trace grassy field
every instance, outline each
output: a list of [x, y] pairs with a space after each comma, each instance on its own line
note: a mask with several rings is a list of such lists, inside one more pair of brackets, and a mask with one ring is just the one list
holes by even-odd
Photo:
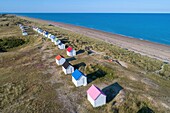
[[[29, 20], [24, 20], [14, 16], [4, 15], [6, 16], [0, 16], [0, 47], [5, 51], [1, 51], [0, 56], [0, 112], [5, 113], [19, 113], [33, 112], [44, 113], [65, 113], [69, 112], [90, 113], [133, 113], [154, 112], [159, 113], [170, 112], [170, 79], [170, 65], [154, 59], [129, 51], [107, 43], [84, 36], [43, 23], [37, 23]], [[97, 108], [93, 108], [86, 98], [86, 90], [93, 84], [103, 89], [115, 83], [118, 83], [123, 89], [118, 93], [116, 97], [110, 100], [106, 105]], [[27, 26], [31, 26], [35, 25], [55, 35], [68, 46], [73, 46], [79, 54], [73, 58], [68, 57], [65, 50], [59, 50], [50, 40], [42, 41], [42, 36], [32, 31], [31, 27], [28, 31], [30, 35], [26, 36], [22, 36], [21, 31], [17, 25], [17, 23], [21, 23]], [[89, 86], [76, 88], [71, 81], [71, 75], [65, 75], [62, 71], [61, 66], [57, 66], [55, 62], [55, 55], [61, 54], [67, 58], [74, 67], [79, 69], [89, 77]], [[110, 62], [110, 60], [117, 60], [122, 62], [127, 65], [127, 69], [115, 62]]]

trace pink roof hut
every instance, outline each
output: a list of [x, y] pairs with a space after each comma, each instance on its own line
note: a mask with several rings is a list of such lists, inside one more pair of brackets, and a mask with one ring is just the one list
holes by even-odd
[[89, 100], [93, 107], [96, 107], [101, 106], [105, 104], [106, 104], [106, 96], [99, 88], [94, 85], [92, 85], [87, 91], [87, 99]]

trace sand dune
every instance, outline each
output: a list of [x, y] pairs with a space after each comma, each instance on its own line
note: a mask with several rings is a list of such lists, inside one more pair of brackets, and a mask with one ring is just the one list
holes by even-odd
[[[83, 27], [81, 27], [73, 25], [61, 23], [48, 21], [37, 19], [29, 18], [30, 19], [31, 19], [37, 22], [43, 22], [54, 25], [61, 28], [74, 32], [81, 34], [82, 34], [89, 37], [94, 38], [100, 39], [106, 42], [111, 43], [113, 44], [127, 49], [143, 55], [147, 55], [147, 56], [161, 60], [165, 62], [170, 62], [170, 46], [154, 43], [147, 41], [137, 39], [119, 35], [105, 32], [97, 30], [87, 28]], [[20, 18], [29, 19], [27, 18], [29, 17], [22, 17]]]

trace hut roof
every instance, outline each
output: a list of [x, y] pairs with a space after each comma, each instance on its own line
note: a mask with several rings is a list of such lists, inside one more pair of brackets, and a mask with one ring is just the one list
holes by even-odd
[[54, 39], [57, 38], [53, 35], [51, 35], [50, 38]]
[[59, 60], [62, 58], [65, 58], [63, 56], [59, 55], [58, 56], [57, 54], [56, 59]]
[[57, 41], [60, 39], [56, 38], [53, 40]]
[[68, 63], [70, 62], [65, 61], [63, 65], [62, 65], [66, 70], [70, 64]]
[[101, 94], [105, 95], [99, 88], [94, 85], [93, 85], [87, 90], [87, 94], [89, 94], [92, 99], [95, 100], [99, 97], [100, 93]]
[[70, 52], [74, 49], [73, 48], [69, 46], [67, 49], [68, 52]]
[[50, 34], [46, 31], [45, 34], [46, 35]]
[[84, 75], [82, 72], [76, 69], [72, 74], [72, 76], [76, 79], [74, 80], [79, 80], [82, 75]]
[[57, 45], [61, 45], [60, 46], [64, 43], [60, 43]]

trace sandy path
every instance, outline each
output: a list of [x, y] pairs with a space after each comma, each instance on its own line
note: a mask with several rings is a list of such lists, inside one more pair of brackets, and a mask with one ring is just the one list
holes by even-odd
[[77, 101], [76, 100], [79, 95], [79, 93], [73, 94], [75, 93], [70, 93], [70, 92], [72, 88], [64, 78], [68, 77], [66, 76], [62, 78], [63, 75], [61, 75], [61, 67], [58, 68], [56, 63], [54, 63], [55, 61], [53, 57], [55, 53], [55, 48], [46, 49], [51, 45], [52, 42], [47, 41], [43, 41], [45, 42], [42, 42], [42, 48], [40, 49], [41, 55], [42, 56], [41, 59], [45, 66], [48, 66], [45, 68], [47, 69], [42, 72], [45, 76], [45, 74], [50, 74], [51, 76], [51, 78], [45, 82], [51, 83], [51, 85], [54, 85], [59, 87], [55, 88], [57, 97], [56, 100], [60, 102], [63, 106], [61, 109], [66, 112], [66, 111], [71, 113], [75, 113], [77, 109], [77, 104], [73, 101]]

